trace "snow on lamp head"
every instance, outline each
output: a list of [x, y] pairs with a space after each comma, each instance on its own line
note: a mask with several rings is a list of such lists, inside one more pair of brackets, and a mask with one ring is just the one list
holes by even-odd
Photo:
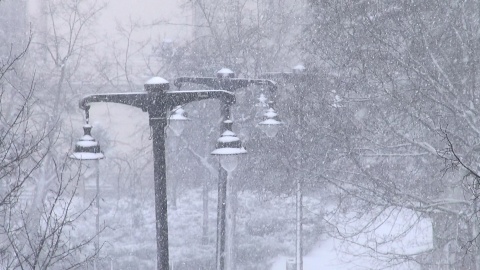
[[[247, 153], [246, 149], [242, 145], [241, 140], [237, 137], [235, 133], [228, 129], [221, 134], [221, 137], [217, 140], [216, 149], [210, 154], [219, 156], [221, 166], [227, 171], [231, 172], [237, 167], [238, 163], [238, 156], [242, 154], [246, 154]], [[225, 124], [230, 124], [230, 122]], [[224, 121], [226, 122], [230, 120]]]
[[92, 126], [86, 123], [83, 127], [84, 131], [84, 135], [78, 141], [75, 146], [74, 152], [70, 156], [70, 158], [78, 160], [97, 160], [102, 159], [106, 156], [101, 151], [100, 146], [96, 140], [91, 136], [91, 132]]
[[227, 68], [223, 68], [218, 71], [217, 72], [217, 78], [222, 79], [231, 78], [235, 78], [235, 73], [231, 70]]
[[305, 72], [306, 70], [305, 66], [301, 64], [296, 65], [295, 68], [294, 66], [292, 70], [294, 74], [301, 74]]
[[180, 136], [183, 131], [185, 127], [187, 122], [190, 121], [185, 111], [181, 106], [176, 106], [171, 112], [169, 120], [170, 120], [169, 125], [170, 129], [174, 132], [176, 136]]
[[260, 103], [265, 104], [266, 104], [267, 100], [268, 100], [263, 93], [261, 94], [260, 94], [259, 98], [256, 99], [258, 99]]

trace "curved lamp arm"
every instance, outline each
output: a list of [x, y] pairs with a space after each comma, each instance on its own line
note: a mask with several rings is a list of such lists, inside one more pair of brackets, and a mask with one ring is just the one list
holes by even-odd
[[89, 109], [91, 103], [104, 102], [117, 103], [121, 104], [128, 105], [140, 108], [144, 111], [147, 111], [148, 105], [148, 94], [145, 92], [134, 92], [130, 93], [113, 93], [99, 94], [89, 95], [82, 98], [79, 102], [79, 107], [84, 110]]
[[162, 103], [166, 109], [170, 109], [176, 106], [196, 101], [207, 99], [218, 99], [224, 103], [231, 105], [235, 103], [235, 95], [229, 91], [223, 90], [195, 90], [191, 91], [170, 91], [159, 94], [154, 94], [145, 92], [123, 93], [112, 93], [89, 95], [81, 99], [79, 103], [79, 107], [84, 110], [88, 110], [91, 103], [104, 102], [124, 104], [140, 108], [144, 111], [149, 111], [149, 108], [156, 107]]
[[231, 78], [204, 77], [179, 77], [174, 80], [174, 85], [180, 88], [183, 83], [192, 83], [204, 85], [212, 88], [228, 90], [229, 91], [234, 91], [240, 88], [246, 87], [250, 85], [267, 85], [270, 90], [274, 92], [277, 88], [277, 85], [274, 81], [265, 79], [253, 79]]

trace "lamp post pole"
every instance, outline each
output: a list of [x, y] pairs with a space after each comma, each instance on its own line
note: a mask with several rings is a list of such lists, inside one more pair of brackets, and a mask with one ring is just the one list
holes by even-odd
[[165, 128], [167, 125], [167, 112], [177, 106], [187, 104], [191, 102], [207, 99], [218, 99], [222, 101], [222, 104], [233, 104], [235, 101], [235, 96], [230, 92], [223, 90], [178, 91], [169, 91], [169, 83], [164, 79], [155, 76], [144, 84], [145, 92], [121, 93], [103, 94], [89, 95], [80, 100], [79, 107], [88, 112], [91, 103], [102, 102], [107, 102], [123, 104], [140, 108], [149, 115], [149, 124], [152, 130], [154, 166], [154, 180], [155, 204], [157, 256], [157, 270], [169, 270], [168, 229], [167, 195], [166, 182], [165, 141]]
[[[183, 83], [190, 83], [204, 85], [214, 89], [221, 89], [232, 93], [241, 88], [244, 88], [251, 85], [266, 85], [273, 94], [277, 87], [275, 82], [265, 79], [253, 79], [235, 78], [235, 73], [229, 69], [223, 68], [217, 72], [217, 77], [180, 77], [174, 80], [174, 85], [180, 88]], [[225, 263], [226, 223], [226, 210], [227, 188], [227, 182], [228, 172], [219, 165], [218, 194], [217, 216], [216, 269], [221, 270], [225, 269]], [[222, 103], [220, 108], [221, 120], [221, 132], [223, 133], [227, 128], [223, 122], [230, 120], [230, 103]]]
[[[296, 230], [296, 245], [295, 260], [296, 270], [303, 270], [303, 241], [302, 237], [303, 211], [303, 187], [302, 179], [297, 178], [295, 183], [296, 209], [296, 220], [295, 224]], [[296, 90], [301, 86], [302, 82], [308, 82], [308, 78], [309, 74], [305, 73], [305, 67], [302, 65], [298, 65], [294, 67], [292, 72], [276, 72], [264, 73], [261, 77], [268, 79], [282, 80], [284, 82], [292, 82]], [[298, 124], [300, 121], [303, 116], [299, 113], [296, 114]]]
[[100, 174], [100, 170], [99, 165], [100, 161], [98, 159], [95, 163], [96, 185], [96, 236], [95, 249], [95, 253], [94, 270], [97, 270], [97, 262], [99, 257], [100, 243], [100, 186], [99, 182]]
[[[218, 185], [217, 212], [217, 229], [216, 248], [217, 252], [216, 261], [216, 269], [224, 269], [225, 265], [225, 260], [226, 256], [225, 252], [226, 238], [226, 214], [227, 192], [227, 184], [228, 172], [218, 163]], [[220, 107], [221, 119], [221, 133], [223, 133], [226, 129], [224, 122], [230, 119], [230, 105], [226, 104], [221, 104]]]

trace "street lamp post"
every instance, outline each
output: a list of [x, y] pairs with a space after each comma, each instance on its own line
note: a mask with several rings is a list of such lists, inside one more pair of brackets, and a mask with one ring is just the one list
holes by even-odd
[[154, 77], [145, 83], [144, 88], [146, 92], [118, 93], [97, 94], [87, 96], [80, 100], [79, 106], [86, 111], [87, 115], [91, 104], [98, 102], [106, 102], [117, 103], [137, 107], [148, 113], [149, 117], [149, 123], [152, 133], [154, 165], [154, 180], [155, 202], [157, 256], [157, 270], [169, 270], [168, 230], [167, 199], [166, 182], [165, 141], [165, 129], [167, 125], [167, 112], [177, 106], [187, 104], [194, 101], [209, 99], [219, 99], [225, 107], [235, 103], [235, 97], [233, 93], [223, 90], [206, 90], [184, 91], [169, 91], [169, 81], [159, 77]]
[[[223, 68], [217, 72], [216, 77], [180, 77], [174, 80], [174, 85], [180, 89], [183, 83], [190, 83], [204, 85], [214, 89], [222, 89], [232, 93], [239, 89], [252, 85], [267, 86], [273, 96], [277, 88], [276, 83], [273, 81], [265, 79], [257, 79], [235, 78], [235, 73], [229, 69]], [[226, 216], [227, 181], [228, 172], [219, 165], [218, 192], [217, 219], [217, 234], [216, 267], [217, 270], [222, 270], [225, 268]], [[230, 121], [230, 103], [222, 103], [220, 110], [220, 112], [222, 119], [221, 129], [222, 135], [229, 127], [224, 123]], [[264, 123], [265, 127], [270, 125], [272, 123]]]
[[[295, 224], [296, 228], [296, 253], [295, 260], [296, 270], [303, 270], [303, 250], [302, 231], [303, 209], [303, 203], [302, 180], [298, 177], [296, 183], [296, 220]], [[294, 67], [291, 72], [270, 72], [262, 74], [262, 78], [280, 80], [284, 82], [289, 82], [293, 83], [295, 89], [299, 89], [302, 83], [309, 81], [310, 74], [306, 73], [306, 69], [303, 65], [299, 64]], [[299, 114], [296, 114], [296, 117], [298, 117], [297, 122], [300, 123], [300, 121], [303, 116]], [[275, 117], [276, 115], [270, 113], [271, 116]], [[287, 265], [291, 263], [288, 261]], [[268, 119], [264, 121], [270, 121]]]

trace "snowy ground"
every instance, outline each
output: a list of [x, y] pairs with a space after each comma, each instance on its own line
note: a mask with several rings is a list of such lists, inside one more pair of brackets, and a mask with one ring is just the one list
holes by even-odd
[[[315, 249], [304, 257], [304, 270], [350, 270], [373, 269], [380, 267], [380, 263], [373, 258], [359, 257], [347, 254], [338, 249], [339, 244], [337, 240], [333, 239], [329, 239], [322, 243], [322, 244], [319, 248]], [[282, 257], [278, 257], [270, 270], [286, 270], [286, 261], [292, 258]], [[411, 262], [410, 264], [403, 264], [399, 266], [392, 267], [386, 269], [405, 270], [416, 270], [421, 268]]]
[[[349, 239], [357, 244], [332, 238], [325, 236], [325, 240], [321, 241], [316, 249], [313, 250], [304, 257], [304, 270], [349, 270], [372, 269], [407, 270], [417, 270], [421, 268], [415, 262], [402, 260], [403, 256], [391, 256], [391, 254], [414, 254], [431, 248], [432, 238], [432, 230], [430, 220], [416, 220], [414, 212], [407, 210], [398, 210], [394, 209], [386, 214], [381, 214], [375, 217], [379, 218], [374, 223], [374, 229], [356, 235], [356, 237]], [[271, 270], [286, 270], [286, 265], [287, 257], [280, 257], [275, 260]], [[343, 226], [337, 225], [336, 229], [339, 229], [346, 233], [353, 232], [352, 224]], [[370, 220], [374, 213], [365, 215], [365, 220]], [[357, 225], [362, 225], [362, 220], [357, 220]], [[372, 252], [377, 249], [378, 253]], [[379, 253], [388, 254], [383, 256]]]
[[[353, 262], [342, 258], [342, 254], [340, 254], [336, 248], [335, 241], [334, 239], [329, 239], [322, 243], [321, 247], [314, 250], [304, 257], [304, 270], [312, 270], [316, 269], [329, 270], [341, 270], [352, 269], [362, 263], [361, 261]], [[274, 264], [270, 270], [286, 270], [286, 263], [289, 258], [285, 257], [279, 257]]]

